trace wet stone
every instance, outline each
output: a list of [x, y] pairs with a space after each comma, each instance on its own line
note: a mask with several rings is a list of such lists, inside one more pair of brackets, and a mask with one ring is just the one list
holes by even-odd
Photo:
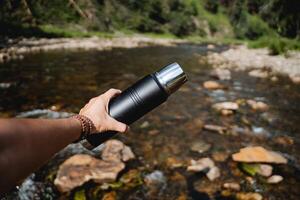
[[269, 106], [265, 103], [260, 101], [251, 100], [247, 100], [247, 104], [254, 110], [260, 111], [264, 111], [268, 110]]
[[269, 72], [267, 71], [266, 71], [259, 69], [255, 69], [257, 70], [253, 70], [248, 73], [249, 75], [250, 76], [258, 78], [267, 78], [269, 76]]
[[239, 200], [262, 200], [263, 198], [261, 194], [257, 193], [237, 193], [236, 195], [236, 199]]
[[221, 112], [223, 110], [230, 110], [235, 111], [239, 109], [239, 105], [237, 103], [233, 102], [219, 102], [221, 103], [217, 103], [212, 106], [216, 111], [220, 111]]
[[118, 162], [122, 161], [126, 162], [130, 160], [135, 158], [135, 156], [132, 151], [131, 148], [125, 145], [120, 141], [116, 140], [108, 140], [104, 145], [101, 156], [103, 160], [108, 161], [114, 161]]
[[224, 89], [225, 87], [221, 84], [215, 81], [206, 81], [203, 83], [203, 87], [210, 90]]
[[210, 74], [211, 76], [220, 80], [230, 80], [231, 78], [231, 73], [228, 69], [224, 69], [216, 68], [218, 69], [214, 69]]
[[235, 191], [240, 191], [241, 188], [239, 183], [233, 182], [228, 182], [223, 184], [223, 188]]
[[212, 157], [215, 161], [219, 162], [223, 162], [227, 160], [229, 156], [229, 153], [222, 151], [218, 152], [214, 152], [212, 155]]
[[200, 153], [200, 154], [205, 152], [209, 150], [211, 148], [211, 144], [209, 144], [201, 140], [200, 141], [196, 141], [192, 142], [190, 149], [191, 151]]
[[257, 174], [258, 174], [262, 176], [268, 177], [272, 175], [273, 167], [271, 165], [263, 164], [259, 164], [258, 167]]
[[198, 172], [199, 172], [209, 169], [213, 168], [215, 166], [214, 161], [207, 157], [203, 158], [202, 158], [198, 160], [191, 160], [190, 166], [188, 166], [187, 171]]
[[267, 183], [272, 184], [276, 184], [282, 181], [283, 179], [283, 177], [279, 175], [273, 175], [267, 179]]
[[226, 132], [227, 128], [223, 126], [214, 125], [210, 124], [206, 124], [208, 125], [204, 125], [204, 129], [210, 131], [220, 133], [220, 134], [224, 134]]
[[208, 171], [206, 175], [209, 180], [212, 181], [216, 179], [221, 175], [220, 173], [220, 169], [217, 167], [215, 166], [213, 167]]
[[259, 146], [255, 146], [257, 147], [247, 147], [240, 149], [240, 152], [238, 153], [233, 154], [232, 157], [234, 161], [243, 162], [260, 162], [269, 163], [286, 164], [288, 160], [278, 153], [273, 151], [269, 151]]

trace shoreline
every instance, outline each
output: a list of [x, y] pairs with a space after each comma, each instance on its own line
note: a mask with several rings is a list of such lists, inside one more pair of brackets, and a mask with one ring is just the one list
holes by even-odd
[[[20, 40], [8, 40], [7, 47], [0, 49], [0, 64], [14, 60], [22, 60], [27, 55], [32, 53], [53, 51], [54, 50], [100, 50], [110, 50], [114, 48], [133, 48], [159, 45], [160, 46], [174, 46], [185, 43], [192, 43], [189, 40], [179, 39], [155, 38], [137, 35], [139, 36], [133, 36], [106, 38], [97, 37], [81, 38], [24, 38]], [[295, 84], [300, 84], [300, 52], [290, 50], [286, 56], [280, 55], [269, 55], [269, 51], [265, 48], [255, 49], [251, 49], [243, 45], [229, 45], [229, 49], [221, 52], [214, 52], [215, 46], [214, 44], [206, 44], [208, 51], [207, 55], [201, 56], [199, 62], [208, 64], [215, 68], [227, 69], [239, 71], [250, 71], [249, 74], [259, 78], [264, 78], [276, 76], [276, 74], [280, 74], [287, 75]], [[193, 43], [200, 44], [196, 42], [192, 42]]]
[[4, 63], [13, 60], [23, 59], [25, 55], [33, 53], [42, 52], [46, 52], [56, 50], [109, 50], [113, 48], [130, 48], [150, 46], [156, 45], [167, 46], [173, 46], [178, 44], [187, 42], [186, 40], [178, 39], [164, 39], [154, 38], [142, 36], [129, 37], [125, 37], [103, 38], [93, 36], [95, 37], [83, 38], [50, 38], [52, 39], [44, 38], [24, 38], [20, 40], [8, 40], [7, 47], [0, 49], [0, 63]]

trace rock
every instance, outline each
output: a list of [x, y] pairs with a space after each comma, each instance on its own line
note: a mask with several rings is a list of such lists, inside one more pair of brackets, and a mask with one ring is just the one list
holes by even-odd
[[266, 71], [261, 70], [259, 69], [255, 69], [257, 70], [253, 70], [248, 73], [249, 75], [250, 76], [258, 78], [267, 78], [269, 75], [270, 74]]
[[150, 125], [151, 124], [147, 121], [144, 121], [140, 126], [140, 128], [145, 129], [143, 128], [148, 128]]
[[272, 184], [276, 184], [282, 181], [283, 179], [283, 177], [279, 175], [273, 175], [267, 179], [267, 183]]
[[228, 153], [223, 151], [218, 151], [220, 152], [214, 152], [212, 155], [212, 157], [215, 161], [222, 162], [226, 161], [229, 156], [229, 155]]
[[236, 199], [239, 200], [262, 200], [263, 198], [261, 194], [257, 193], [251, 193], [253, 192], [249, 193], [243, 193], [241, 192], [236, 194]]
[[130, 160], [135, 158], [135, 156], [130, 148], [122, 143], [121, 141], [112, 139], [113, 140], [108, 140], [104, 145], [101, 156], [103, 160], [108, 161], [114, 161], [118, 162], [122, 161], [126, 162]]
[[288, 160], [278, 153], [273, 151], [269, 151], [260, 146], [256, 146], [254, 147], [247, 147], [240, 149], [240, 152], [233, 154], [232, 157], [234, 161], [243, 162], [258, 162], [269, 163], [286, 164]]
[[247, 100], [247, 103], [253, 110], [264, 111], [268, 110], [269, 106], [265, 103], [260, 101], [251, 100]]
[[155, 129], [148, 131], [148, 134], [154, 136], [154, 135], [158, 135], [160, 131], [156, 129]]
[[273, 137], [273, 141], [277, 144], [286, 146], [293, 145], [294, 143], [294, 141], [291, 137], [284, 135], [280, 136], [278, 136], [274, 138]]
[[173, 169], [182, 167], [186, 164], [185, 163], [181, 161], [176, 158], [172, 157], [168, 157], [166, 161], [166, 165], [170, 168]]
[[296, 84], [300, 84], [300, 75], [291, 75], [289, 76], [292, 82]]
[[196, 141], [192, 142], [190, 149], [192, 151], [200, 153], [200, 154], [205, 152], [209, 150], [211, 148], [211, 144], [206, 143], [203, 141]]
[[225, 109], [221, 110], [221, 114], [224, 116], [232, 115], [234, 112], [232, 110], [228, 110]]
[[270, 165], [264, 164], [260, 164], [258, 165], [257, 174], [258, 174], [262, 176], [267, 177], [271, 176], [272, 174], [273, 167]]
[[102, 200], [116, 200], [117, 198], [117, 193], [114, 191], [110, 191], [112, 192], [105, 193], [102, 198]]
[[203, 87], [207, 89], [214, 90], [218, 89], [222, 89], [225, 87], [219, 83], [215, 81], [206, 81], [203, 83]]
[[195, 172], [199, 172], [204, 171], [204, 170], [213, 168], [215, 166], [214, 161], [207, 157], [203, 158], [202, 158], [196, 161], [197, 160], [191, 160], [191, 165], [187, 167], [187, 171]]
[[209, 180], [212, 181], [219, 177], [220, 175], [220, 171], [218, 167], [215, 166], [213, 167], [208, 171], [206, 175]]
[[65, 161], [61, 164], [58, 170], [56, 179], [55, 179], [54, 183], [60, 192], [66, 192], [70, 191], [76, 187], [80, 186], [86, 182], [92, 180], [97, 183], [104, 183], [111, 182], [115, 181], [119, 172], [124, 169], [125, 165], [121, 162], [109, 161], [105, 161], [94, 158], [91, 156], [83, 154], [78, 154], [71, 157]]
[[231, 78], [231, 72], [227, 69], [222, 69], [218, 68], [214, 70], [213, 70], [210, 75], [215, 78], [219, 79], [220, 80], [230, 80]]
[[208, 44], [207, 47], [207, 49], [211, 49], [210, 50], [215, 48], [215, 45], [211, 44]]
[[217, 103], [212, 106], [214, 109], [220, 112], [223, 110], [230, 110], [234, 111], [239, 109], [239, 105], [237, 103], [233, 102], [219, 102], [221, 103]]
[[162, 171], [156, 170], [151, 173], [145, 176], [144, 180], [146, 187], [147, 185], [148, 191], [148, 195], [151, 196], [158, 196], [156, 195], [165, 188], [167, 184], [167, 179], [163, 173]]
[[226, 132], [227, 128], [222, 126], [214, 125], [206, 124], [208, 125], [204, 125], [204, 129], [207, 130], [220, 133], [220, 134], [224, 134]]
[[12, 85], [12, 83], [0, 83], [0, 89], [6, 89], [11, 87]]
[[196, 119], [190, 120], [188, 122], [184, 124], [185, 129], [189, 132], [194, 133], [199, 133], [203, 128], [204, 124], [202, 120], [198, 118], [194, 118]]
[[239, 184], [234, 182], [227, 182], [229, 183], [224, 183], [223, 186], [223, 188], [236, 191], [240, 191], [241, 188]]

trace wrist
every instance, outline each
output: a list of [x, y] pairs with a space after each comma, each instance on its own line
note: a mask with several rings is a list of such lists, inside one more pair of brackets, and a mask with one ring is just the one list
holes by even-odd
[[74, 141], [77, 142], [87, 138], [90, 134], [94, 133], [96, 130], [95, 126], [91, 119], [90, 119], [84, 115], [82, 115], [78, 114], [71, 117], [71, 119], [75, 120], [80, 126], [80, 135], [77, 140]]

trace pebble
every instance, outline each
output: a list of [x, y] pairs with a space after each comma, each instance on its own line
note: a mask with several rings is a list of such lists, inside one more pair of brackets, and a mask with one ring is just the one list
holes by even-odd
[[221, 152], [214, 152], [212, 155], [212, 157], [215, 161], [222, 162], [226, 161], [229, 156], [230, 155], [226, 152], [219, 151]]
[[272, 184], [276, 184], [282, 181], [283, 179], [283, 177], [279, 175], [273, 175], [267, 179], [267, 183]]
[[266, 71], [258, 69], [254, 70], [253, 70], [248, 73], [249, 75], [250, 76], [258, 78], [267, 78], [269, 75], [270, 74]]
[[203, 87], [207, 89], [213, 90], [222, 89], [225, 87], [219, 83], [215, 81], [206, 81], [203, 83]]
[[271, 165], [263, 164], [259, 164], [256, 172], [258, 174], [265, 177], [268, 177], [272, 175], [273, 167]]
[[260, 111], [264, 111], [268, 110], [269, 106], [265, 103], [260, 101], [251, 100], [247, 100], [247, 104], [254, 110]]
[[219, 111], [224, 110], [230, 110], [234, 111], [239, 109], [239, 105], [237, 103], [233, 102], [219, 102], [221, 103], [217, 103], [212, 106], [215, 110]]
[[215, 166], [211, 168], [210, 169], [207, 173], [206, 175], [209, 180], [212, 181], [216, 179], [221, 175], [220, 172], [219, 168]]
[[211, 76], [220, 80], [230, 80], [231, 78], [231, 73], [228, 69], [224, 69], [216, 68], [218, 69], [214, 69], [210, 74]]
[[206, 143], [203, 141], [196, 141], [192, 142], [190, 149], [192, 151], [200, 153], [200, 154], [205, 152], [209, 150], [211, 148], [211, 144]]
[[223, 188], [236, 191], [240, 191], [241, 188], [239, 184], [234, 182], [227, 182], [229, 183], [224, 183], [223, 186]]
[[204, 171], [204, 170], [213, 168], [215, 165], [213, 160], [207, 157], [203, 158], [202, 158], [198, 160], [191, 160], [191, 165], [187, 167], [187, 171], [198, 172]]
[[204, 124], [204, 129], [207, 130], [220, 133], [220, 134], [224, 134], [226, 132], [227, 128], [222, 126], [207, 124], [205, 126]]
[[236, 194], [236, 199], [239, 200], [262, 200], [263, 198], [261, 194], [257, 193], [251, 193], [253, 192], [247, 193], [243, 193], [241, 192]]

